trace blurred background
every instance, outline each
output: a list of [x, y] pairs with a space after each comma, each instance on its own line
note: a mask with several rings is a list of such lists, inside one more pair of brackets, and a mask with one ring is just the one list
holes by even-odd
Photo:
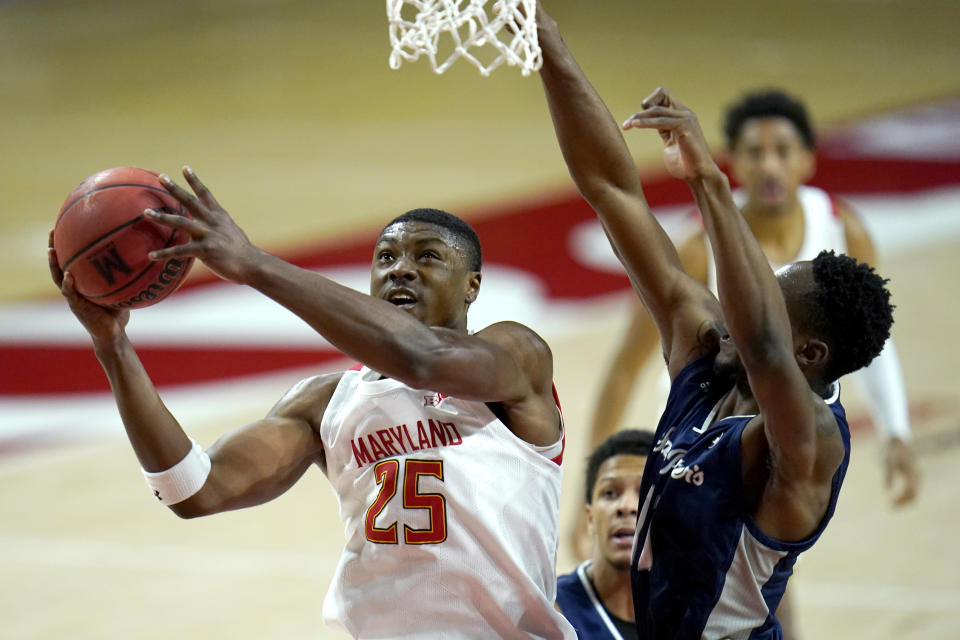
[[[392, 70], [383, 1], [219, 0], [144, 2], [36, 0], [0, 2], [0, 364], [0, 634], [4, 638], [330, 638], [319, 611], [344, 538], [335, 500], [320, 471], [311, 470], [286, 496], [256, 509], [186, 523], [155, 504], [144, 486], [88, 340], [49, 281], [45, 258], [47, 234], [66, 195], [85, 177], [107, 167], [134, 165], [172, 174], [190, 163], [257, 245], [364, 290], [372, 241], [385, 221], [413, 207], [450, 209], [476, 225], [485, 248], [484, 290], [471, 314], [476, 329], [504, 317], [525, 322], [545, 337], [553, 348], [568, 432], [559, 570], [574, 567], [566, 533], [579, 507], [587, 420], [604, 393], [598, 382], [632, 305], [629, 288], [588, 209], [573, 189], [557, 148], [538, 79], [504, 67], [485, 78], [462, 60], [440, 77], [423, 60]], [[956, 467], [960, 460], [960, 404], [954, 379], [960, 233], [960, 4], [954, 0], [681, 1], [676, 3], [546, 1], [568, 44], [616, 117], [624, 119], [660, 84], [697, 111], [707, 136], [719, 151], [721, 112], [746, 89], [782, 87], [806, 100], [821, 138], [817, 183], [855, 204], [874, 238], [897, 305], [894, 335], [902, 359], [924, 484], [914, 505], [894, 511], [882, 487], [879, 444], [856, 392], [844, 396], [854, 429], [854, 457], [835, 520], [796, 572], [797, 616], [804, 638], [954, 638], [960, 621], [960, 582], [952, 549], [960, 516]], [[170, 409], [205, 447], [227, 430], [260, 417], [297, 379], [344, 365], [335, 353], [287, 312], [238, 287], [219, 282], [197, 265], [184, 289], [158, 306], [133, 312], [129, 330]], [[635, 131], [628, 138], [655, 210], [667, 224], [690, 206], [682, 185], [662, 175], [658, 137]], [[631, 424], [653, 428], [651, 386], [640, 384], [630, 410]]]

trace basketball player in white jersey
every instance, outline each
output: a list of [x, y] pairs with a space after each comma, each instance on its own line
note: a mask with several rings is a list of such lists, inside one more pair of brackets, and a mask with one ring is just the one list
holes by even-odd
[[195, 256], [223, 278], [252, 287], [296, 313], [338, 349], [365, 365], [350, 371], [317, 376], [298, 383], [263, 418], [226, 434], [205, 452], [188, 435], [164, 405], [125, 332], [129, 312], [99, 308], [76, 294], [71, 274], [60, 272], [51, 246], [51, 272], [71, 308], [92, 337], [95, 351], [110, 381], [126, 431], [154, 495], [180, 517], [190, 518], [261, 504], [281, 495], [315, 464], [325, 472], [337, 494], [347, 542], [323, 607], [326, 623], [357, 638], [478, 639], [495, 638], [575, 638], [571, 625], [555, 610], [557, 527], [564, 432], [552, 384], [552, 356], [546, 343], [526, 326], [503, 321], [470, 335], [467, 330], [467, 310], [479, 292], [481, 256], [477, 234], [461, 219], [434, 209], [413, 210], [387, 224], [376, 243], [371, 272], [371, 295], [362, 294], [276, 258], [254, 246], [189, 168], [183, 172], [196, 197], [163, 176], [162, 184], [192, 212], [192, 220], [149, 210], [151, 219], [191, 234], [187, 244], [157, 252], [154, 257]]
[[[869, 264], [876, 264], [876, 249], [858, 216], [849, 206], [820, 189], [803, 184], [813, 177], [815, 167], [813, 130], [803, 104], [780, 91], [770, 90], [748, 94], [727, 110], [724, 128], [733, 177], [742, 187], [734, 192], [735, 200], [774, 269], [789, 263], [812, 259], [822, 250], [833, 250]], [[915, 499], [919, 484], [918, 468], [909, 443], [911, 437], [906, 396], [898, 357], [892, 342], [888, 341], [880, 356], [852, 377], [861, 380], [875, 426], [886, 442], [884, 478], [894, 505], [903, 505]], [[596, 444], [618, 428], [638, 373], [659, 346], [658, 334], [647, 312], [637, 304], [627, 330], [605, 375], [603, 401], [595, 407], [591, 428], [591, 441]], [[677, 249], [687, 272], [716, 291], [716, 273], [705, 236], [702, 232], [692, 236]]]

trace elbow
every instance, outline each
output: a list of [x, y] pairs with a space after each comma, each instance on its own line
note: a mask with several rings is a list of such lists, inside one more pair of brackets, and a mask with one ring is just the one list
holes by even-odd
[[176, 505], [171, 505], [170, 510], [179, 518], [185, 520], [193, 519], [201, 517], [207, 514], [196, 511], [184, 509], [178, 509]]
[[168, 506], [169, 510], [181, 519], [193, 519], [215, 514], [224, 510], [222, 503], [211, 499], [209, 491], [202, 490], [183, 501]]
[[181, 519], [188, 520], [210, 515], [216, 512], [215, 510], [202, 508], [191, 504], [189, 500], [185, 501], [168, 507], [173, 513]]

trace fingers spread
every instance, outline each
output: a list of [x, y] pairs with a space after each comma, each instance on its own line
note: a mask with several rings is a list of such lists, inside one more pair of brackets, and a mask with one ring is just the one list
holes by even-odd
[[197, 220], [174, 214], [168, 214], [152, 209], [147, 209], [143, 213], [151, 219], [170, 228], [183, 230], [195, 238], [201, 238], [206, 234], [208, 230], [207, 226]]
[[189, 242], [187, 243], [154, 251], [148, 253], [148, 258], [155, 261], [162, 260], [173, 257], [188, 257], [197, 255], [198, 247], [196, 243]]
[[219, 207], [218, 203], [209, 190], [196, 175], [192, 168], [188, 166], [184, 166], [182, 172], [185, 178], [188, 182], [200, 201], [211, 209]]
[[160, 174], [159, 179], [163, 187], [175, 198], [180, 202], [196, 217], [204, 220], [206, 216], [206, 209], [200, 201], [196, 197], [174, 182], [170, 177], [165, 174]]

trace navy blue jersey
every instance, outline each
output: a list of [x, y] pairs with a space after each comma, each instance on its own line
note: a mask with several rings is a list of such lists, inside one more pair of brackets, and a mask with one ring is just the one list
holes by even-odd
[[839, 387], [827, 402], [837, 420], [846, 453], [834, 476], [829, 507], [817, 530], [803, 542], [781, 542], [762, 533], [743, 503], [740, 444], [742, 431], [753, 416], [731, 416], [714, 423], [719, 402], [731, 387], [715, 380], [712, 371], [715, 351], [688, 364], [675, 379], [645, 468], [641, 488], [641, 506], [631, 569], [631, 578], [639, 637], [645, 640], [680, 639], [777, 639], [783, 636], [774, 614], [798, 554], [813, 545], [832, 516], [849, 459], [850, 439], [844, 410], [838, 401]]
[[589, 560], [580, 564], [575, 571], [558, 577], [556, 602], [562, 613], [575, 629], [580, 640], [629, 640], [637, 638], [636, 630], [629, 627], [630, 624], [616, 618], [609, 613], [599, 599], [586, 573], [586, 569], [593, 562]]

